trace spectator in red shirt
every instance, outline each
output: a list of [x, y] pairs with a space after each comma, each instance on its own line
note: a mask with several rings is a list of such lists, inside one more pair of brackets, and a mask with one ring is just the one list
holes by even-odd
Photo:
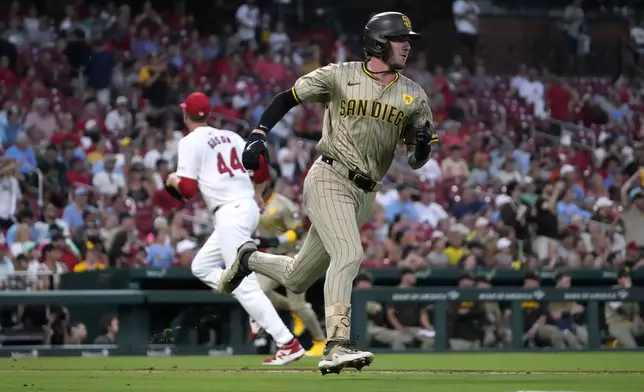
[[243, 54], [243, 58], [245, 63], [249, 68], [253, 68], [256, 64], [260, 55], [258, 55], [259, 47], [255, 39], [248, 42], [248, 46], [246, 50]]
[[238, 53], [233, 53], [230, 58], [224, 57], [216, 61], [214, 65], [212, 70], [214, 74], [222, 76], [226, 76], [230, 79], [236, 80], [238, 75], [240, 71], [243, 67], [243, 61], [241, 55]]
[[564, 82], [559, 77], [554, 77], [546, 92], [546, 101], [552, 118], [561, 121], [570, 121], [570, 107], [574, 97], [575, 92]]
[[74, 188], [82, 185], [91, 186], [91, 177], [89, 173], [85, 170], [85, 164], [82, 158], [75, 157], [71, 159], [70, 169], [67, 171], [66, 176], [67, 182]]
[[460, 133], [461, 129], [461, 125], [458, 121], [449, 120], [442, 124], [445, 132], [442, 136], [442, 144], [446, 146], [462, 145], [464, 141], [464, 137]]
[[0, 82], [4, 84], [6, 88], [11, 89], [15, 87], [18, 83], [18, 79], [13, 71], [9, 67], [9, 58], [3, 55], [0, 59]]
[[63, 113], [59, 115], [59, 123], [60, 127], [58, 131], [54, 133], [52, 137], [51, 142], [58, 145], [69, 142], [72, 143], [76, 147], [80, 146], [81, 142], [80, 136], [74, 131], [74, 127], [72, 115], [69, 113]]
[[287, 71], [285, 67], [281, 64], [277, 62], [272, 58], [268, 56], [261, 56], [255, 65], [253, 70], [263, 81], [268, 82], [272, 81], [278, 84], [280, 84], [284, 81], [287, 76]]
[[213, 107], [212, 110], [213, 113], [218, 113], [228, 117], [240, 119], [242, 118], [240, 111], [233, 108], [232, 105], [232, 95], [227, 93], [221, 93], [221, 103]]
[[95, 102], [91, 102], [86, 105], [83, 111], [81, 118], [77, 121], [76, 128], [77, 132], [82, 133], [95, 130], [102, 132], [106, 132], [106, 129], [104, 121], [99, 114], [98, 106]]
[[74, 266], [79, 263], [79, 255], [72, 251], [68, 245], [67, 240], [62, 233], [56, 231], [51, 234], [51, 242], [57, 250], [59, 250], [61, 253], [60, 261], [64, 263], [69, 271], [73, 271]]

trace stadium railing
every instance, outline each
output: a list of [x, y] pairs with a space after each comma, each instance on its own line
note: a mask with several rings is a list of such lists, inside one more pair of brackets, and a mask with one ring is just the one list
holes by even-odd
[[[151, 284], [140, 283], [146, 288], [93, 290], [15, 291], [0, 291], [0, 303], [3, 307], [24, 305], [41, 306], [63, 305], [69, 309], [72, 319], [82, 320], [87, 324], [97, 322], [101, 314], [114, 313], [120, 317], [119, 346], [107, 347], [82, 346], [84, 348], [56, 346], [0, 346], [0, 356], [59, 356], [63, 355], [84, 356], [128, 355], [221, 355], [254, 353], [254, 346], [245, 337], [248, 328], [247, 315], [232, 297], [222, 296], [205, 289], [154, 289]], [[503, 287], [483, 289], [432, 286], [403, 289], [391, 287], [378, 287], [368, 290], [355, 290], [352, 302], [352, 333], [360, 338], [356, 343], [363, 348], [369, 347], [370, 341], [367, 332], [366, 301], [376, 301], [388, 304], [404, 302], [415, 302], [434, 306], [433, 323], [436, 329], [436, 341], [432, 351], [446, 351], [448, 346], [447, 311], [449, 303], [464, 301], [503, 302], [510, 303], [511, 312], [512, 344], [503, 351], [529, 350], [523, 339], [523, 319], [522, 302], [574, 301], [581, 302], [586, 306], [589, 336], [589, 343], [586, 349], [597, 350], [601, 348], [602, 336], [601, 315], [604, 301], [644, 302], [644, 288], [620, 289], [596, 287], [575, 287], [570, 289]], [[220, 337], [215, 344], [203, 344], [180, 335], [192, 333], [210, 322], [219, 324]], [[146, 274], [146, 279], [176, 283], [180, 274], [166, 270], [154, 271], [131, 271]], [[605, 275], [609, 272], [587, 271]], [[120, 282], [135, 288], [136, 284]]]
[[[517, 351], [528, 349], [524, 336], [524, 314], [522, 303], [531, 301], [543, 304], [549, 302], [581, 302], [585, 304], [589, 339], [586, 349], [597, 350], [601, 348], [601, 314], [603, 301], [620, 301], [639, 302], [644, 300], [644, 289], [638, 288], [625, 289], [611, 288], [571, 288], [567, 289], [543, 288], [500, 287], [487, 289], [447, 287], [402, 289], [378, 287], [371, 289], [354, 291], [352, 299], [352, 333], [357, 336], [367, 336], [367, 302], [372, 301], [391, 304], [402, 302], [433, 304], [433, 324], [435, 328], [435, 351], [447, 351], [448, 334], [447, 329], [447, 308], [450, 302], [510, 302], [512, 338], [510, 350]], [[356, 342], [360, 348], [368, 348], [370, 339], [360, 339]]]

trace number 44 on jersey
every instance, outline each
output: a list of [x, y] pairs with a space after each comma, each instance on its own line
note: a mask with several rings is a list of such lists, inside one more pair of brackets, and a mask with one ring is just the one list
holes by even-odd
[[229, 138], [225, 136], [213, 136], [208, 142], [209, 147], [213, 149], [217, 146], [224, 143], [230, 144], [231, 147], [228, 159], [225, 159], [221, 152], [217, 153], [217, 166], [220, 174], [227, 174], [232, 178], [238, 170], [239, 171], [246, 174], [246, 170], [243, 166], [239, 158], [237, 151]]

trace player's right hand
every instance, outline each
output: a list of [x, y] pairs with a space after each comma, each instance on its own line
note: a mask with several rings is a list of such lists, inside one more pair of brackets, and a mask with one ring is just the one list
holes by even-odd
[[266, 163], [270, 163], [268, 151], [266, 144], [266, 137], [263, 132], [253, 131], [248, 138], [246, 145], [242, 154], [242, 165], [248, 170], [255, 170], [259, 169], [259, 161], [260, 155], [264, 157]]

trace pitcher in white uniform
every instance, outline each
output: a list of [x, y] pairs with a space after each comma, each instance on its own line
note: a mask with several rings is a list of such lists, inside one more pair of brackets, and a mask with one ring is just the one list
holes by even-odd
[[[255, 197], [255, 190], [250, 174], [243, 166], [240, 159], [245, 143], [243, 139], [234, 132], [214, 128], [205, 124], [210, 113], [210, 99], [202, 93], [194, 93], [189, 95], [181, 106], [184, 112], [184, 121], [189, 131], [178, 143], [178, 171], [169, 175], [165, 183], [175, 188], [186, 198], [194, 197], [199, 190], [206, 205], [213, 215], [214, 232], [196, 255], [191, 266], [193, 274], [207, 285], [216, 290], [224, 268], [230, 266], [235, 260], [237, 247], [250, 239], [258, 224], [260, 213]], [[283, 322], [259, 285], [255, 276], [250, 274], [232, 294], [251, 317], [273, 337], [279, 349], [274, 357], [266, 359], [263, 363], [267, 365], [283, 365], [298, 359], [304, 355], [305, 351]]]

